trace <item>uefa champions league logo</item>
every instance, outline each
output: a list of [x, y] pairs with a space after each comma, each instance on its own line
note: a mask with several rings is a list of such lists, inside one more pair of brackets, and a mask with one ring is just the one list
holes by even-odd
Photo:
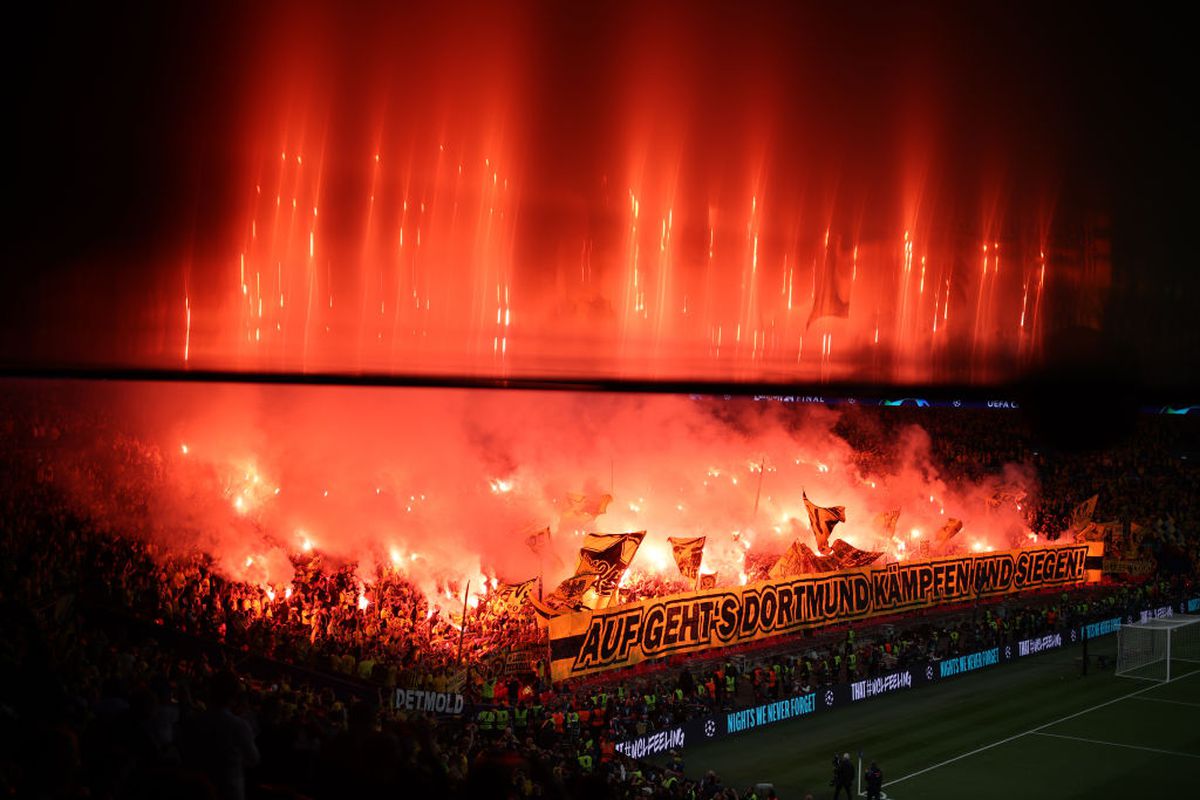
[[711, 738], [715, 736], [716, 730], [716, 724], [714, 719], [707, 719], [704, 725], [704, 732], [706, 737]]
[[926, 669], [925, 674], [927, 680], [933, 680], [934, 676], [934, 671], [932, 665], [928, 665]]
[[1077, 638], [1077, 632], [1073, 627], [1070, 632], [1070, 638], [1072, 642], [1075, 642]]
[[1011, 646], [1005, 646], [1005, 659], [1011, 659], [1012, 655]]
[[827, 707], [831, 707], [834, 703], [834, 693], [830, 690], [825, 693], [824, 700]]

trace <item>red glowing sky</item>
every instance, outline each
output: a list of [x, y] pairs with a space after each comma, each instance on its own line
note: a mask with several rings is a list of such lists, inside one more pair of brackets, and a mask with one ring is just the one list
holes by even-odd
[[[5, 364], [655, 379], [997, 383], [1033, 368], [1061, 330], [1099, 329], [1109, 342], [1135, 342], [1156, 383], [1179, 382], [1173, 363], [1196, 335], [1171, 287], [1191, 206], [1188, 124], [1181, 117], [1178, 26], [1137, 13], [1010, 8], [988, 12], [947, 3], [833, 10], [787, 4], [529, 4], [424, 8], [287, 3], [77, 16], [48, 11], [34, 22], [9, 74], [29, 75], [13, 99], [19, 146], [12, 195], [22, 200], [6, 246], [1, 358]], [[828, 231], [844, 280], [851, 273], [849, 318], [807, 323]], [[1137, 310], [1155, 308], [1153, 325]]]

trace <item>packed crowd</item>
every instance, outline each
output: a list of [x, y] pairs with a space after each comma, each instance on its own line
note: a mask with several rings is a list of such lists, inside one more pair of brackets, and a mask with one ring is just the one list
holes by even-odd
[[910, 409], [891, 409], [896, 413], [880, 414], [861, 409], [843, 413], [834, 430], [853, 446], [860, 469], [867, 474], [896, 467], [895, 459], [904, 457], [912, 449], [895, 445], [909, 435], [915, 447], [928, 447], [931, 462], [942, 466], [941, 477], [949, 482], [975, 480], [1002, 474], [1006, 465], [1027, 465], [1037, 477], [1037, 491], [1022, 508], [1030, 529], [1046, 539], [1053, 539], [1069, 527], [1071, 511], [1094, 492], [1099, 495], [1097, 506], [1104, 519], [1135, 520], [1149, 527], [1153, 534], [1148, 541], [1155, 552], [1180, 551], [1193, 562], [1198, 552], [1194, 532], [1200, 524], [1200, 472], [1195, 464], [1200, 455], [1200, 428], [1193, 419], [1140, 415], [1130, 436], [1091, 452], [1061, 451], [1039, 445], [1024, 416], [1012, 411], [957, 411], [948, 415]]
[[[208, 627], [194, 628], [202, 647], [179, 641], [161, 617], [147, 622], [138, 605], [156, 597], [157, 612], [175, 595], [155, 571], [136, 576], [138, 562], [115, 569], [112, 559], [129, 541], [92, 533], [67, 514], [23, 516], [10, 495], [6, 511], [1, 605], [9, 635], [3, 660], [6, 758], [0, 767], [4, 787], [23, 796], [332, 797], [415, 790], [430, 796], [572, 796], [746, 798], [748, 789], [723, 786], [717, 776], [688, 773], [677, 753], [658, 766], [634, 762], [617, 752], [615, 743], [706, 713], [877, 674], [922, 659], [947, 657], [1145, 604], [1171, 587], [1153, 583], [980, 609], [948, 619], [915, 621], [907, 626], [843, 631], [751, 656], [700, 661], [639, 676], [553, 687], [535, 673], [475, 674], [466, 692], [474, 703], [464, 721], [437, 720], [431, 714], [391, 710], [385, 692], [345, 691], [346, 686], [318, 686], [304, 672], [263, 673], [248, 656], [264, 641], [250, 636], [219, 644]], [[129, 601], [117, 613], [98, 613], [110, 596]]]
[[[336, 797], [411, 792], [426, 796], [746, 798], [755, 792], [685, 768], [677, 753], [658, 766], [632, 761], [616, 751], [616, 743], [688, 718], [1021, 639], [1085, 620], [1143, 606], [1155, 597], [1185, 591], [1197, 568], [1195, 478], [1188, 462], [1174, 455], [1175, 438], [1150, 432], [1145, 440], [1152, 455], [1133, 447], [1089, 459], [1060, 456], [1046, 466], [1042, 495], [1080, 500], [1075, 485], [1096, 486], [1114, 507], [1149, 509], [1146, 549], [1179, 562], [1168, 579], [977, 607], [948, 616], [902, 620], [892, 625], [842, 629], [748, 653], [723, 653], [630, 674], [594, 678], [557, 686], [548, 683], [533, 617], [486, 593], [465, 620], [432, 607], [405, 575], [385, 568], [364, 586], [352, 565], [327, 564], [317, 552], [293, 557], [294, 578], [285, 592], [228, 579], [203, 553], [160, 550], [137, 536], [115, 536], [79, 516], [36, 467], [37, 453], [14, 448], [0, 467], [5, 487], [0, 544], [0, 611], [9, 635], [1, 642], [0, 791], [32, 797]], [[466, 717], [455, 720], [390, 707], [394, 687], [462, 692], [468, 701]], [[948, 463], [972, 464], [972, 454], [1007, 446], [984, 424], [944, 453]], [[679, 587], [647, 578], [628, 587], [632, 594], [653, 595]], [[0, 435], [9, 443], [19, 432], [10, 417]], [[1077, 468], [1076, 485], [1059, 475]], [[864, 458], [875, 452], [864, 437]]]

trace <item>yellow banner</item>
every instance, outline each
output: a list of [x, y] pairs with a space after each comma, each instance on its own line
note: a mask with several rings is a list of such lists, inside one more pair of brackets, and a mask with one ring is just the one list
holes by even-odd
[[1065, 544], [901, 563], [872, 568], [772, 580], [739, 587], [725, 587], [647, 600], [590, 612], [564, 614], [550, 620], [551, 678], [558, 681], [673, 655], [744, 643], [827, 625], [895, 613], [938, 604], [958, 602], [1020, 591], [1083, 582], [1087, 576], [1087, 544]]

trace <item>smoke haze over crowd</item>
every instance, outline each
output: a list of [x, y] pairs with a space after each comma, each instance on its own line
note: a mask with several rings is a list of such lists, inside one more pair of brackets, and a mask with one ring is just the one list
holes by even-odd
[[[1018, 546], [1031, 536], [1019, 506], [1036, 484], [1031, 468], [1015, 464], [978, 482], [957, 482], [931, 457], [929, 434], [910, 425], [883, 452], [862, 453], [835, 431], [841, 411], [763, 401], [659, 395], [257, 385], [113, 384], [82, 386], [66, 384], [44, 393], [50, 428], [84, 409], [104, 420], [99, 426], [54, 434], [49, 459], [54, 481], [65, 487], [81, 512], [120, 532], [152, 538], [174, 549], [197, 548], [212, 555], [224, 572], [281, 588], [292, 578], [289, 557], [313, 551], [337, 562], [357, 562], [360, 576], [369, 582], [379, 566], [395, 565], [435, 600], [460, 592], [467, 578], [479, 592], [485, 579], [520, 581], [543, 573], [549, 588], [573, 570], [583, 532], [648, 531], [632, 570], [678, 580], [667, 536], [708, 536], [703, 572], [716, 572], [722, 585], [747, 581], [746, 555], [778, 555], [796, 538], [813, 546], [800, 493], [821, 505], [845, 505], [848, 521], [833, 532], [858, 548], [885, 551], [889, 560], [910, 557], [952, 517], [965, 520], [965, 529], [950, 544], [956, 549]], [[549, 525], [552, 545], [539, 555], [525, 544], [529, 534]], [[896, 538], [885, 537], [875, 516], [900, 508]], [[598, 517], [584, 509], [607, 493], [614, 498]]]

